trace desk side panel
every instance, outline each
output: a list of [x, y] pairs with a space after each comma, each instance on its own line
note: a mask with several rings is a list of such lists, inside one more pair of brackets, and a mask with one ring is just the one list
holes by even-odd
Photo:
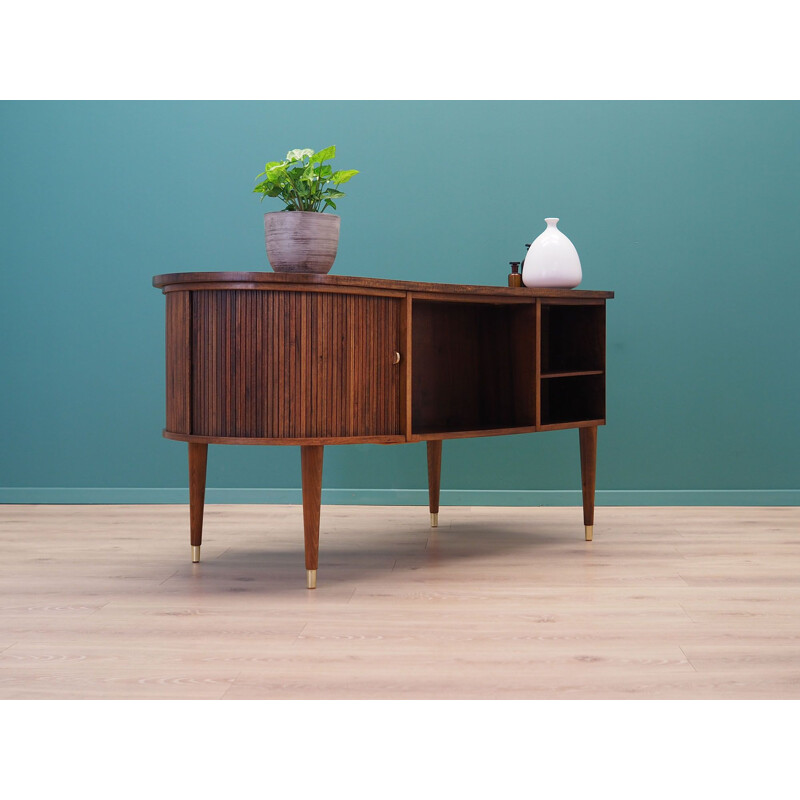
[[167, 430], [187, 435], [190, 431], [191, 345], [191, 303], [189, 290], [169, 293], [166, 297], [166, 426]]

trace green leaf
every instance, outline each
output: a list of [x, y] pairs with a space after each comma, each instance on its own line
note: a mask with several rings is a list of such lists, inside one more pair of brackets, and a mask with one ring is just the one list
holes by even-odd
[[336, 205], [333, 201], [329, 199], [325, 201], [325, 204], [323, 208], [323, 212], [329, 206], [335, 210], [336, 209]]
[[286, 168], [286, 164], [279, 164], [273, 167], [272, 167], [265, 173], [264, 173], [267, 180], [273, 182], [277, 182], [285, 179]]
[[315, 182], [318, 180], [318, 169], [316, 169], [311, 162], [305, 169], [302, 175], [302, 178], [304, 181]]
[[342, 170], [334, 173], [331, 177], [332, 181], [337, 184], [342, 184], [347, 182], [354, 176], [360, 172], [357, 170]]
[[331, 159], [335, 157], [336, 150], [335, 146], [329, 146], [311, 155], [311, 163], [320, 163], [324, 160]]
[[256, 179], [266, 175], [277, 166], [280, 166], [282, 162], [270, 162], [265, 165], [265, 168], [263, 172], [256, 176]]
[[322, 194], [326, 198], [337, 198], [346, 197], [345, 193], [337, 190], [332, 189], [328, 189]]
[[286, 156], [286, 160], [293, 163], [293, 162], [300, 161], [304, 158], [308, 156], [313, 156], [315, 152], [311, 149], [295, 149], [288, 152]]

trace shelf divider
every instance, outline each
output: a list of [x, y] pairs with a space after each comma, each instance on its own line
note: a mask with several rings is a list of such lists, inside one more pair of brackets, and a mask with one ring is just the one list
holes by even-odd
[[604, 370], [581, 370], [577, 371], [567, 371], [542, 373], [540, 376], [541, 379], [557, 378], [584, 376], [600, 375], [604, 374]]

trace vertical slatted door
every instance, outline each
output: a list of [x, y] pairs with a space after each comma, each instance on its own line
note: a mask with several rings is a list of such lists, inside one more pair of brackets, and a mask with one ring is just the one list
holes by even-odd
[[400, 301], [395, 297], [319, 292], [240, 290], [201, 290], [192, 292], [192, 433], [196, 435], [253, 438], [361, 437], [400, 434], [399, 392], [401, 367], [393, 363], [394, 353], [400, 351]]

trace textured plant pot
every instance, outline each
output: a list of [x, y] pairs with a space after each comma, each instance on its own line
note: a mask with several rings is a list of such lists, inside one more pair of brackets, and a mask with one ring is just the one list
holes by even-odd
[[266, 250], [269, 261], [274, 271], [279, 272], [328, 274], [334, 262], [338, 247], [340, 224], [340, 217], [334, 214], [299, 211], [268, 212], [264, 216]]

